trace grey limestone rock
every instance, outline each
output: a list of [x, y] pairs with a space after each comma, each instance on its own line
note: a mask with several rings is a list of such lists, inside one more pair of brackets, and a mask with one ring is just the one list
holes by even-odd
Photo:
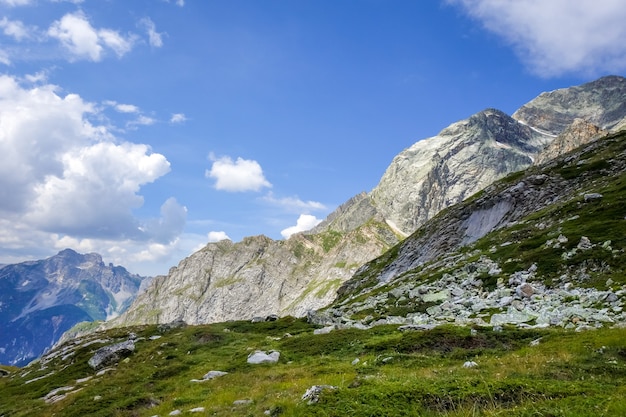
[[269, 353], [262, 351], [255, 351], [248, 356], [247, 361], [250, 364], [274, 363], [278, 362], [280, 356], [280, 352], [276, 351], [270, 351]]
[[112, 365], [129, 356], [135, 351], [135, 343], [131, 340], [130, 340], [112, 345], [105, 346], [97, 350], [93, 356], [88, 361], [89, 366], [95, 370], [99, 370], [108, 366]]

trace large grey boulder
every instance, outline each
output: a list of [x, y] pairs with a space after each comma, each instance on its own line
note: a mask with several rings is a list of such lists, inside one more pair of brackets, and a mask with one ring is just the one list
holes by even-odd
[[88, 362], [89, 366], [95, 370], [99, 370], [105, 367], [112, 365], [129, 356], [135, 351], [135, 343], [131, 340], [103, 347], [97, 350], [92, 358], [90, 358]]

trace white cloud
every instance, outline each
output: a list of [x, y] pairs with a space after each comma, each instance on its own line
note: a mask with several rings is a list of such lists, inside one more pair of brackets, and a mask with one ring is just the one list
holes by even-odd
[[131, 50], [133, 45], [134, 40], [134, 36], [125, 37], [119, 34], [119, 32], [109, 29], [98, 29], [94, 28], [82, 12], [68, 13], [59, 20], [54, 22], [48, 30], [48, 35], [59, 40], [64, 47], [71, 53], [73, 59], [87, 59], [95, 62], [100, 61], [107, 48], [113, 50], [119, 58]]
[[205, 172], [205, 177], [216, 179], [215, 188], [218, 190], [233, 192], [258, 191], [263, 188], [273, 186], [265, 178], [260, 164], [254, 160], [247, 160], [240, 157], [234, 162], [230, 157], [226, 156], [216, 159], [212, 154], [210, 158], [213, 162], [211, 169]]
[[0, 27], [5, 35], [10, 36], [14, 38], [19, 41], [23, 40], [30, 37], [30, 32], [28, 28], [20, 21], [10, 21], [5, 17], [0, 20]]
[[1, 49], [0, 50], [0, 63], [5, 65], [7, 66], [11, 65], [11, 61], [7, 52]]
[[32, 3], [32, 0], [0, 0], [0, 4], [6, 5], [10, 7], [20, 6], [27, 5]]
[[447, 0], [448, 3], [460, 5], [469, 15], [481, 21], [486, 28], [502, 37], [515, 48], [516, 52], [531, 70], [541, 76], [547, 77], [570, 73], [582, 73], [592, 75], [606, 71], [617, 72], [626, 70], [626, 28], [626, 9], [623, 0], [493, 0]]
[[187, 121], [187, 117], [184, 114], [180, 113], [172, 114], [172, 115], [170, 119], [170, 123], [175, 123], [173, 124], [181, 123], [185, 123], [183, 122]]
[[224, 240], [231, 240], [231, 238], [223, 231], [212, 231], [208, 233], [208, 241], [211, 242], [218, 242]]
[[[183, 0], [175, 0], [174, 2], [177, 6], [182, 7], [185, 5], [185, 1]], [[167, 3], [172, 3], [172, 0], [162, 0], [165, 1]]]
[[273, 193], [269, 192], [266, 196], [263, 197], [263, 200], [273, 205], [281, 207], [289, 211], [294, 212], [299, 212], [306, 211], [304, 212], [326, 210], [327, 208], [325, 205], [319, 202], [308, 200], [310, 201], [304, 201], [300, 199], [296, 196], [295, 197], [275, 198]]
[[128, 127], [133, 128], [140, 125], [143, 126], [147, 126], [155, 124], [157, 121], [156, 119], [143, 115], [139, 115], [136, 119], [129, 122], [127, 124]]
[[317, 219], [315, 216], [306, 214], [301, 214], [297, 220], [296, 225], [285, 229], [281, 231], [281, 235], [287, 240], [293, 234], [309, 230], [314, 227], [322, 221], [321, 219]]
[[140, 111], [138, 107], [134, 105], [130, 104], [124, 104], [118, 103], [114, 101], [108, 101], [104, 103], [110, 105], [116, 110], [121, 113], [137, 113]]
[[[152, 152], [147, 145], [121, 141], [112, 134], [109, 127], [95, 125], [90, 121], [99, 119], [99, 107], [84, 100], [76, 94], [59, 95], [59, 88], [49, 84], [24, 88], [16, 77], [0, 75], [0, 154], [4, 156], [0, 168], [0, 245], [3, 249], [3, 260], [15, 253], [38, 255], [42, 248], [57, 248], [72, 247], [78, 250], [96, 251], [124, 265], [130, 260], [139, 262], [151, 253], [154, 258], [175, 251], [186, 220], [187, 209], [171, 198], [164, 202], [158, 217], [145, 219], [135, 217], [133, 210], [143, 206], [144, 198], [140, 193], [142, 186], [157, 180], [170, 171], [170, 165], [165, 156]], [[112, 248], [118, 248], [116, 254], [110, 253]]]
[[148, 35], [149, 43], [152, 47], [162, 47], [163, 45], [162, 34], [156, 31], [156, 27], [153, 21], [149, 18], [142, 18], [139, 23], [146, 31]]

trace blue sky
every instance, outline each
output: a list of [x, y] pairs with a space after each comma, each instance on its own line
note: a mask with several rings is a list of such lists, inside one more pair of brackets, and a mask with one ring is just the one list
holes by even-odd
[[234, 241], [261, 233], [278, 240], [313, 225], [353, 195], [374, 188], [394, 156], [417, 141], [434, 135], [448, 125], [491, 106], [510, 113], [542, 92], [583, 83], [608, 74], [626, 73], [626, 11], [622, 0], [225, 0], [0, 0], [0, 264], [47, 257], [65, 248], [100, 253], [105, 260], [145, 275], [161, 274], [210, 241], [227, 237]]

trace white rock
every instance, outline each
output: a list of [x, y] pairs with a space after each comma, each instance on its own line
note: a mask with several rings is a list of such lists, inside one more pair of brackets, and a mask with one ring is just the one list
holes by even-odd
[[269, 353], [262, 351], [256, 351], [249, 355], [246, 361], [251, 364], [274, 363], [278, 361], [280, 357], [280, 353], [276, 351], [272, 351]]

